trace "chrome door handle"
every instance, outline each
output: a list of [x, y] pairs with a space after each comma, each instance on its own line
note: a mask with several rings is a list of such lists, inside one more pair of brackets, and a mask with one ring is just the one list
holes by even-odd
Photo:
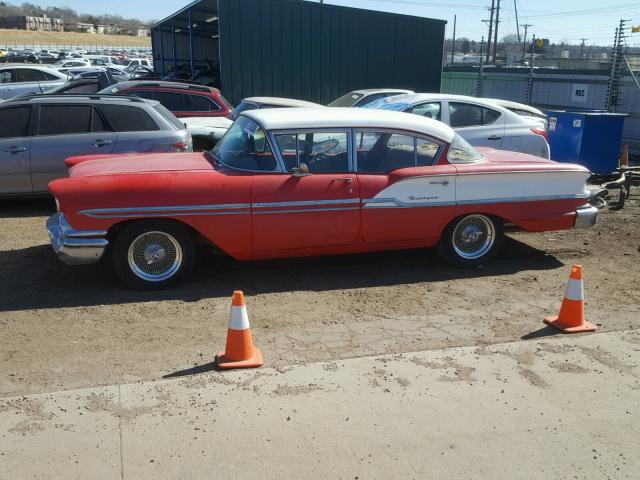
[[107, 146], [112, 144], [112, 141], [108, 140], [97, 140], [93, 145], [98, 148], [100, 147]]
[[333, 180], [338, 181], [343, 181], [347, 183], [351, 183], [353, 182], [353, 178], [349, 177], [345, 177], [341, 178], [337, 178]]
[[430, 181], [430, 184], [439, 184], [445, 186], [449, 184], [450, 182], [447, 180], [438, 180], [434, 181]]
[[11, 146], [13, 147], [9, 147], [9, 149], [3, 151], [6, 153], [15, 154], [24, 152], [28, 149], [25, 147], [21, 147]]
[[500, 140], [502, 137], [495, 135], [493, 135], [489, 137], [488, 136], [488, 140]]

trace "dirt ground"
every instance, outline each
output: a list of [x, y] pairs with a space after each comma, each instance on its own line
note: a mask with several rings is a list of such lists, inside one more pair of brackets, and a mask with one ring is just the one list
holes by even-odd
[[255, 341], [262, 350], [267, 365], [276, 366], [370, 355], [472, 345], [485, 345], [556, 334], [542, 323], [543, 316], [557, 314], [572, 263], [584, 265], [587, 318], [603, 331], [640, 328], [640, 202], [631, 199], [621, 211], [603, 210], [594, 229], [538, 234], [511, 234], [500, 257], [486, 266], [465, 271], [444, 265], [432, 251], [411, 251], [246, 263], [212, 255], [201, 256], [191, 281], [177, 288], [159, 292], [137, 292], [121, 287], [107, 265], [72, 267], [62, 264], [51, 251], [44, 228], [45, 219], [54, 209], [51, 201], [0, 202], [0, 396], [54, 391], [88, 386], [116, 384], [209, 371], [216, 352], [224, 347], [231, 291], [244, 289]]

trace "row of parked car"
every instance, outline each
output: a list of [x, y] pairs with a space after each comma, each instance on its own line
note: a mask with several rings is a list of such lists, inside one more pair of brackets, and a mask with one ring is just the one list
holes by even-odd
[[[315, 103], [292, 99], [269, 97], [253, 97], [244, 99], [234, 108], [216, 88], [191, 83], [154, 80], [130, 80], [117, 82], [107, 70], [66, 80], [46, 66], [10, 66], [0, 67], [0, 85], [22, 85], [23, 94], [0, 104], [0, 124], [8, 126], [0, 134], [0, 194], [46, 194], [48, 181], [66, 175], [65, 158], [82, 154], [108, 154], [128, 152], [202, 151], [211, 150], [244, 111], [279, 108], [323, 107]], [[549, 159], [544, 113], [531, 107], [501, 100], [481, 99], [442, 94], [417, 94], [409, 90], [393, 89], [368, 89], [350, 92], [330, 103], [327, 107], [373, 108], [402, 111], [440, 121], [451, 126], [472, 145], [519, 151]], [[4, 77], [15, 81], [2, 82]]]

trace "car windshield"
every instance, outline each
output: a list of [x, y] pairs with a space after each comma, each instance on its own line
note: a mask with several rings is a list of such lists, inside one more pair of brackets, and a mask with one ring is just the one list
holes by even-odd
[[250, 110], [254, 110], [258, 108], [257, 104], [245, 101], [241, 101], [232, 111], [227, 117], [231, 120], [236, 120], [242, 112]]
[[448, 153], [447, 158], [450, 163], [472, 163], [480, 160], [484, 157], [477, 151], [463, 138], [459, 134], [455, 134]]
[[333, 107], [350, 107], [356, 104], [365, 94], [354, 92], [350, 92], [336, 99], [326, 106]]
[[240, 116], [232, 125], [224, 136], [211, 152], [214, 157], [223, 164], [235, 169], [253, 171], [272, 171], [276, 170], [277, 165], [269, 144], [265, 131], [254, 121], [244, 116]]

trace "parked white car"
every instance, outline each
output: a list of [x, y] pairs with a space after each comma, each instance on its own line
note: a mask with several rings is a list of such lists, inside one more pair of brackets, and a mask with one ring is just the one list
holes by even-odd
[[351, 91], [327, 104], [328, 107], [363, 107], [375, 101], [388, 97], [396, 96], [415, 93], [414, 91], [410, 90], [395, 88], [375, 88], [373, 89], [362, 89]]
[[233, 121], [225, 117], [185, 117], [178, 119], [186, 125], [187, 131], [191, 134], [193, 141], [193, 147], [194, 151], [202, 151], [209, 150], [214, 147], [227, 131], [233, 122]]
[[549, 159], [550, 153], [545, 125], [538, 120], [519, 115], [491, 101], [467, 96], [433, 93], [419, 93], [380, 99], [364, 107], [384, 109], [410, 113], [441, 121], [451, 127], [473, 146], [483, 146], [497, 149], [521, 152]]

